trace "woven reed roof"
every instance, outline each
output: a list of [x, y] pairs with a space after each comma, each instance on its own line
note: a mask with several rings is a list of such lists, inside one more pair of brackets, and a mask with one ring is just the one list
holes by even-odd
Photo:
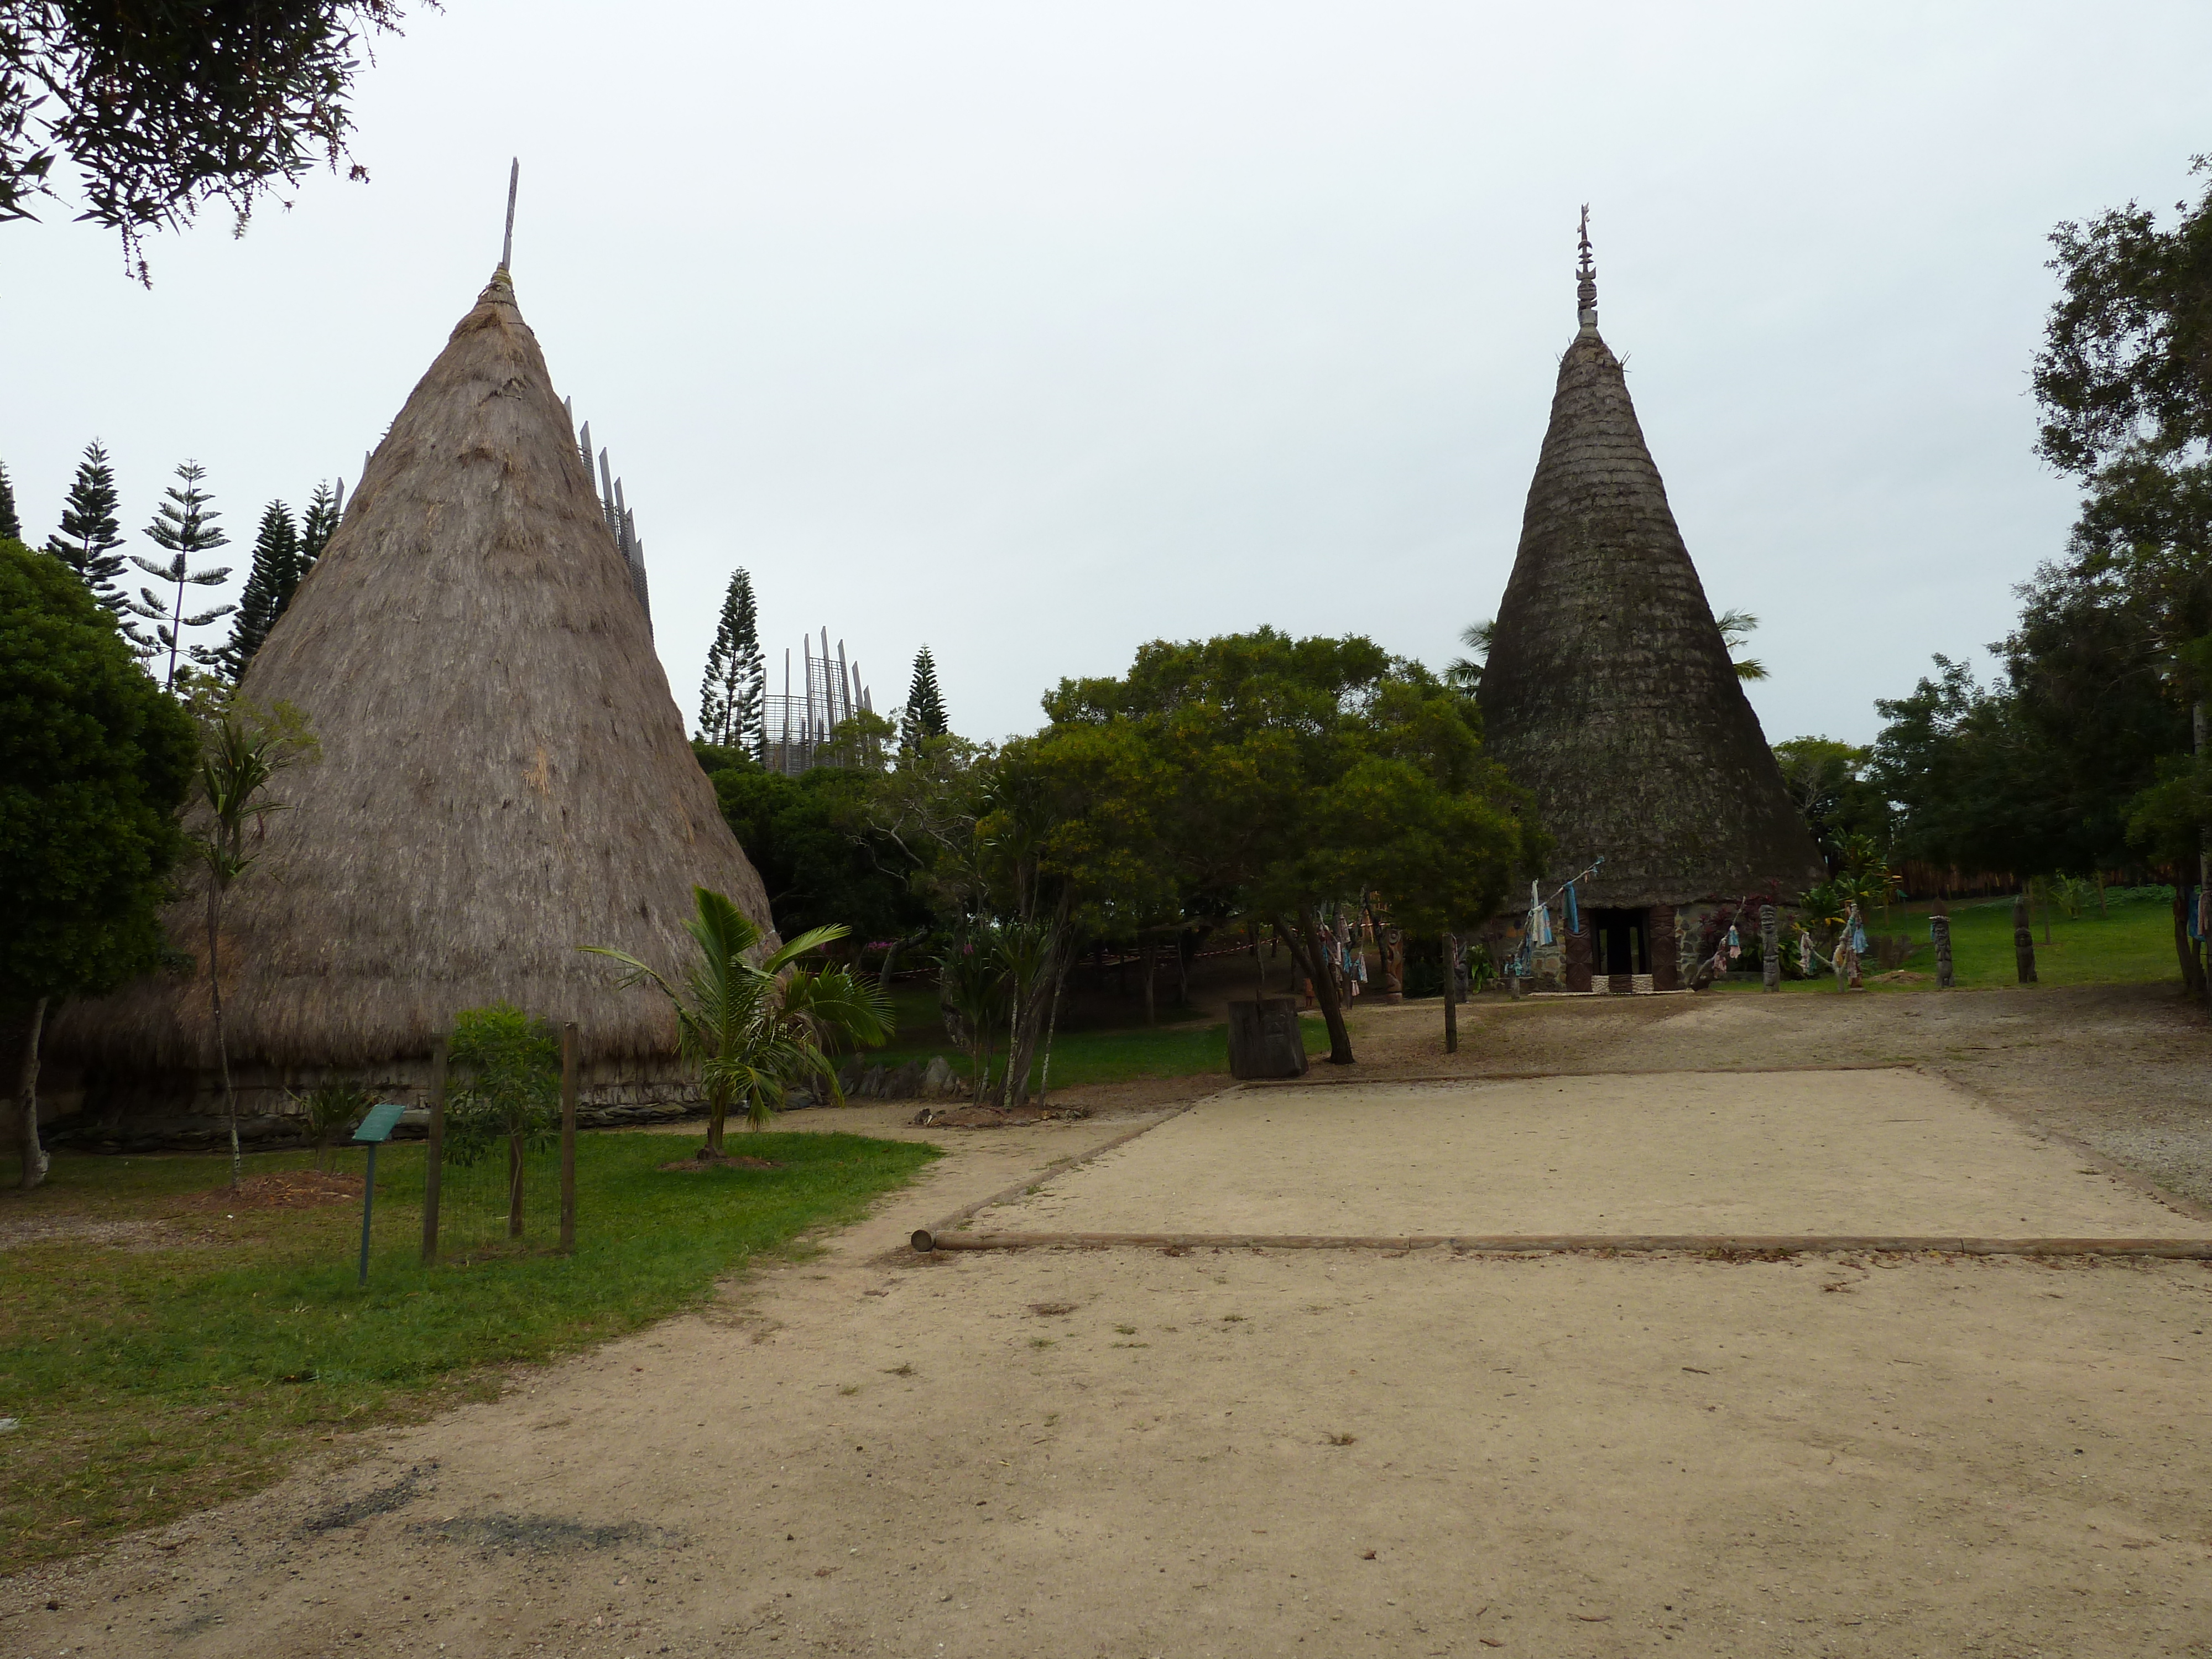
[[1535, 798], [1542, 823], [1556, 840], [1552, 873], [1570, 876], [1605, 858], [1598, 878], [1580, 891], [1588, 905], [1634, 907], [1740, 896], [1777, 881], [1787, 897], [1825, 878], [1825, 870], [1736, 675], [1641, 431], [1620, 363], [1596, 331], [1594, 279], [1584, 262], [1582, 328], [1562, 359], [1547, 431], [1528, 498], [1522, 536], [1480, 689], [1489, 750]]
[[[611, 945], [669, 970], [686, 959], [694, 883], [726, 892], [763, 928], [771, 923], [763, 884], [724, 821], [690, 748], [641, 609], [538, 345], [501, 269], [457, 327], [370, 460], [339, 529], [252, 661], [243, 690], [257, 704], [295, 703], [320, 738], [321, 762], [281, 774], [270, 793], [286, 803], [227, 904], [222, 963], [228, 1044], [234, 1062], [338, 1066], [422, 1055], [459, 1010], [504, 998], [543, 1018], [575, 1020], [588, 1058], [646, 1058], [673, 1051], [674, 1025], [657, 996], [613, 990], [611, 964], [575, 947]], [[187, 898], [168, 915], [170, 938], [195, 957], [194, 977], [143, 980], [112, 997], [64, 1010], [55, 1048], [117, 1070], [212, 1065], [203, 902]]]

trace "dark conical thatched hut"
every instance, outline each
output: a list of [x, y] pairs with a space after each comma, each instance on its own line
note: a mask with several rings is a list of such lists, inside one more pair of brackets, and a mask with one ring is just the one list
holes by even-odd
[[1732, 900], [1776, 884], [1788, 896], [1824, 878], [1824, 867], [1741, 688], [1641, 433], [1620, 363], [1596, 331], [1595, 278], [1583, 236], [1579, 331], [1562, 359], [1547, 431], [1530, 489], [1516, 562], [1499, 611], [1480, 693], [1490, 750], [1534, 797], [1542, 823], [1556, 841], [1553, 871], [1564, 878], [1604, 859], [1597, 877], [1579, 887], [1582, 931], [1565, 941], [1569, 988], [1591, 989], [1591, 975], [1649, 975], [1665, 989], [1675, 969], [1676, 908], [1702, 901]]
[[[589, 1082], [603, 1102], [668, 1095], [676, 1032], [658, 998], [612, 989], [607, 963], [576, 947], [609, 945], [667, 969], [684, 960], [694, 883], [727, 892], [764, 929], [771, 924], [764, 892], [690, 751], [642, 611], [539, 349], [502, 268], [457, 327], [372, 457], [338, 530], [252, 661], [243, 690], [257, 704], [294, 703], [320, 738], [320, 763], [283, 774], [258, 862], [228, 899], [222, 959], [229, 1054], [255, 1105], [269, 1106], [274, 1089], [336, 1072], [388, 1084], [412, 1080], [456, 1012], [503, 998], [543, 1018], [577, 1021]], [[84, 1066], [88, 1106], [210, 1103], [214, 1054], [202, 907], [186, 899], [170, 918], [171, 938], [196, 958], [191, 977], [157, 977], [63, 1012], [52, 1052]]]

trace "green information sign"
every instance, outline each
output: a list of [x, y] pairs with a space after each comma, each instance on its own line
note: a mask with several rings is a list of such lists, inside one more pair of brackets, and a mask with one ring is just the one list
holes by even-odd
[[352, 1139], [356, 1143], [380, 1143], [387, 1140], [406, 1109], [403, 1105], [395, 1103], [380, 1103], [372, 1107], [355, 1131]]
[[364, 1178], [364, 1210], [357, 1282], [365, 1285], [368, 1271], [375, 1181], [376, 1152], [379, 1146], [387, 1140], [406, 1109], [402, 1104], [386, 1103], [372, 1106], [353, 1133], [353, 1142], [367, 1144], [367, 1164]]

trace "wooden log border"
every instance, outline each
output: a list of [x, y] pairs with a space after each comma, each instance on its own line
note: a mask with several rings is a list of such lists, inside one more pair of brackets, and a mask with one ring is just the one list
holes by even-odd
[[[910, 1241], [915, 1251], [1051, 1249], [1364, 1249], [1401, 1254], [1431, 1249], [1478, 1255], [1574, 1254], [1784, 1257], [1817, 1254], [1855, 1254], [2053, 1257], [2111, 1257], [2192, 1261], [2212, 1260], [2212, 1238], [1980, 1237], [1941, 1235], [1628, 1235], [1625, 1234], [1352, 1236], [1182, 1233], [1031, 1232], [961, 1232], [949, 1227], [916, 1230]], [[1033, 1182], [1012, 1191], [1018, 1196]]]

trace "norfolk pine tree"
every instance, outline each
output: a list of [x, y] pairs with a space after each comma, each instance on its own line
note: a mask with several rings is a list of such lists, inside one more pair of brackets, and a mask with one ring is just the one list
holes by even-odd
[[21, 532], [12, 487], [4, 463], [0, 463], [0, 539], [21, 540]]
[[763, 758], [765, 665], [757, 638], [757, 605], [748, 572], [739, 568], [731, 578], [714, 644], [708, 656], [701, 692], [699, 728], [701, 738], [717, 746], [738, 748], [757, 760]]
[[278, 614], [288, 605], [292, 593], [312, 569], [340, 523], [342, 514], [339, 493], [331, 484], [318, 484], [301, 517], [298, 541], [298, 551], [292, 585], [280, 598]]
[[265, 509], [258, 530], [248, 578], [235, 611], [229, 641], [208, 655], [213, 667], [233, 685], [241, 683], [251, 660], [264, 640], [298, 580], [299, 539], [290, 512], [283, 501], [272, 501]]
[[116, 550], [124, 545], [116, 514], [119, 501], [109, 459], [98, 440], [88, 445], [65, 500], [59, 531], [49, 537], [44, 550], [70, 567], [103, 606], [119, 617], [128, 607], [128, 599], [113, 583], [126, 561]]
[[[213, 523], [220, 515], [208, 509], [209, 497], [198, 488], [205, 470], [188, 460], [176, 470], [184, 488], [171, 487], [145, 534], [173, 556], [166, 565], [131, 554], [131, 561], [149, 575], [173, 585], [173, 599], [166, 601], [148, 588], [142, 588], [139, 599], [128, 601], [131, 611], [155, 623], [155, 647], [168, 651], [166, 686], [174, 689], [179, 638], [183, 629], [207, 627], [237, 607], [226, 604], [196, 616], [185, 615], [185, 588], [216, 585], [228, 577], [229, 567], [193, 572], [190, 562], [195, 556], [228, 544], [228, 534]], [[196, 660], [206, 660], [211, 654], [196, 647], [192, 653]]]
[[902, 752], [916, 752], [924, 740], [947, 735], [949, 725], [931, 651], [925, 644], [916, 656], [908, 697], [900, 720], [900, 745]]

